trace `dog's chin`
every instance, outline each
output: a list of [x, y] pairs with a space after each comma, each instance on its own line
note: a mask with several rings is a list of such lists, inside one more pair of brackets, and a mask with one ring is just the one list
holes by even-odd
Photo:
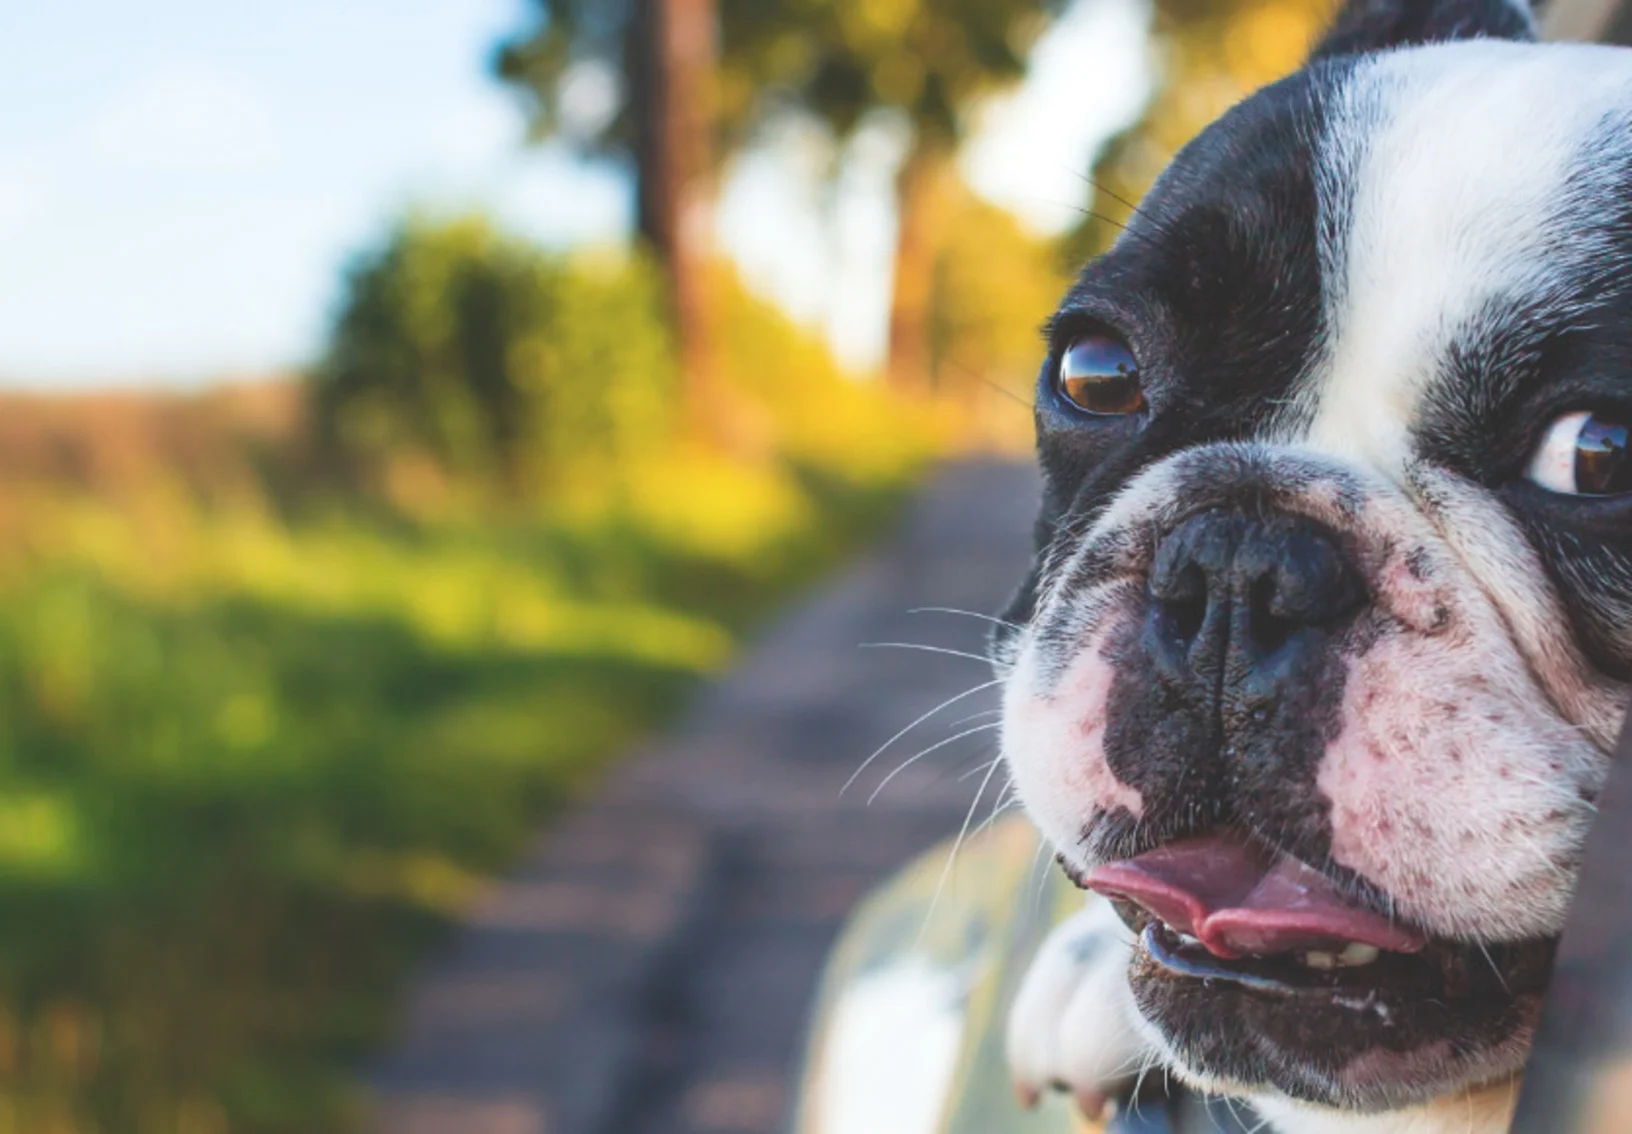
[[1415, 955], [1385, 953], [1364, 967], [1313, 968], [1291, 956], [1225, 961], [1140, 911], [1124, 911], [1124, 917], [1141, 937], [1128, 973], [1137, 1006], [1186, 1077], [1202, 1086], [1237, 1094], [1273, 1092], [1301, 1102], [1351, 1111], [1373, 1112], [1409, 1106], [1507, 1078], [1521, 1069], [1538, 1017], [1556, 941], [1483, 948], [1435, 941]]

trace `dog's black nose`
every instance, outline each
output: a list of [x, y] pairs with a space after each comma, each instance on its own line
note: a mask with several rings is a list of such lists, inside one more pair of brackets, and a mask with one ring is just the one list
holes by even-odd
[[1172, 676], [1203, 681], [1216, 688], [1220, 682], [1265, 696], [1275, 696], [1283, 682], [1312, 677], [1310, 652], [1323, 647], [1328, 633], [1365, 604], [1365, 590], [1333, 532], [1310, 520], [1291, 516], [1251, 516], [1234, 512], [1211, 511], [1186, 520], [1159, 544], [1151, 577], [1150, 647], [1158, 665]]

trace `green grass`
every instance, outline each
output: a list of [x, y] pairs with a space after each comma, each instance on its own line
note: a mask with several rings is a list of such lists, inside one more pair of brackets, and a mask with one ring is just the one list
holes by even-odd
[[899, 474], [854, 484], [815, 475], [715, 473], [706, 492], [675, 491], [577, 517], [476, 526], [384, 524], [341, 514], [291, 527], [261, 515], [132, 517], [91, 500], [56, 500], [43, 551], [6, 569], [0, 585], [0, 1131], [198, 1134], [344, 1131], [358, 1120], [353, 1073], [381, 1037], [415, 963], [467, 900], [477, 879], [507, 864], [543, 817], [589, 785], [608, 759], [669, 716], [771, 605], [827, 567], [889, 515], [906, 482]]

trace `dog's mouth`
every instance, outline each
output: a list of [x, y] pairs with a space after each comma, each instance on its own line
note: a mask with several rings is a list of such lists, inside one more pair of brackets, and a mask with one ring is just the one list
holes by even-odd
[[1553, 938], [1512, 945], [1482, 945], [1438, 940], [1349, 898], [1326, 876], [1290, 856], [1269, 853], [1243, 837], [1225, 834], [1183, 840], [1099, 868], [1078, 882], [1111, 899], [1152, 960], [1172, 974], [1232, 982], [1262, 993], [1281, 995], [1369, 990], [1460, 998], [1491, 982], [1509, 994], [1544, 988], [1552, 960]]
[[1270, 1082], [1296, 1098], [1363, 1106], [1375, 1097], [1410, 1095], [1446, 1070], [1444, 1050], [1521, 1049], [1549, 976], [1557, 939], [1486, 945], [1434, 938], [1347, 895], [1325, 875], [1288, 856], [1272, 854], [1238, 834], [1218, 834], [1171, 843], [1130, 859], [1109, 863], [1072, 880], [1109, 898], [1140, 941], [1131, 976], [1141, 1008], [1183, 1051], [1188, 1038], [1211, 1050], [1196, 1057], [1202, 1071], [1239, 1082], [1255, 1080], [1248, 1070], [1267, 1066]]
[[1451, 942], [1431, 942], [1417, 953], [1388, 952], [1362, 942], [1320, 943], [1325, 946], [1262, 956], [1225, 959], [1212, 954], [1194, 938], [1150, 917], [1139, 930], [1142, 951], [1157, 965], [1173, 975], [1234, 984], [1265, 995], [1302, 998], [1311, 1003], [1325, 1002], [1348, 1011], [1371, 1012], [1387, 1019], [1391, 1002], [1406, 999], [1462, 1000], [1477, 995], [1513, 995], [1544, 991], [1555, 945], [1551, 939], [1515, 945], [1467, 946]]

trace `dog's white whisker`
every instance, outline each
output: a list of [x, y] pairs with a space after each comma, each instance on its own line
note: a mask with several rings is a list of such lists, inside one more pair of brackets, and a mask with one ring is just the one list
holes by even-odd
[[1476, 936], [1477, 947], [1487, 963], [1496, 979], [1507, 995], [1511, 996], [1512, 992], [1503, 973], [1491, 955], [1483, 939]]
[[924, 644], [891, 641], [860, 643], [859, 649], [898, 649], [925, 652], [973, 660], [990, 665], [992, 660], [988, 656], [967, 651]]
[[1147, 1053], [1140, 1069], [1136, 1077], [1134, 1086], [1130, 1096], [1130, 1107], [1136, 1115], [1140, 1114], [1140, 1099], [1143, 1083], [1150, 1070], [1161, 1060], [1158, 1053]]
[[983, 773], [989, 769], [993, 763], [1001, 762], [1002, 756], [996, 756], [992, 760], [985, 763], [981, 763], [958, 777], [956, 782], [961, 783]]
[[[987, 723], [964, 730], [927, 747], [901, 763], [882, 780], [868, 797], [867, 803], [869, 807], [891, 782], [902, 773], [925, 757], [961, 739], [1001, 727], [996, 723]], [[993, 761], [993, 769], [998, 761]], [[991, 769], [987, 769], [989, 777]]]
[[1515, 829], [1510, 834], [1516, 842], [1531, 852], [1537, 862], [1547, 871], [1564, 882], [1574, 883], [1573, 875], [1550, 855], [1536, 841], [1533, 835]]
[[1008, 629], [1015, 630], [1023, 629], [1022, 625], [995, 616], [957, 608], [940, 606], [910, 608], [908, 614], [939, 613], [960, 616], [975, 619]]
[[947, 727], [956, 727], [977, 720], [1003, 714], [1003, 709], [999, 707], [985, 710], [967, 715], [950, 722]]
[[991, 812], [985, 821], [975, 830], [974, 835], [978, 837], [982, 832], [989, 828], [1003, 815], [1019, 805], [1018, 795], [1014, 791], [1014, 785], [1012, 777], [1005, 786], [1001, 789], [995, 801]]
[[987, 771], [966, 814], [960, 831], [950, 850], [940, 875], [928, 909], [918, 935], [919, 940], [930, 923], [941, 895], [949, 878], [958, 852], [962, 845], [978, 807], [992, 776], [999, 763], [994, 761]]
[[1046, 840], [1039, 838], [1031, 869], [1033, 875], [1037, 877], [1037, 883], [1034, 888], [1031, 913], [1036, 914], [1040, 908], [1052, 876], [1047, 855], [1049, 845]]
[[1269, 1127], [1270, 1120], [1267, 1118], [1262, 1118], [1247, 1131], [1247, 1134], [1258, 1134]]
[[[1141, 1043], [1133, 1053], [1100, 1074], [1104, 1082], [1115, 1082], [1134, 1072], [1135, 1067], [1142, 1066], [1151, 1055], [1148, 1049]], [[1116, 1027], [1118, 1036], [1126, 1038], [1137, 1038], [1137, 1033], [1131, 1025], [1113, 1016], [1107, 1021]]]
[[1013, 810], [1016, 805], [1012, 801], [1000, 807], [995, 808], [991, 813], [972, 833], [972, 837], [977, 837], [992, 826], [996, 821]]
[[[1141, 1049], [1105, 1072], [1103, 1077], [1108, 1081], [1115, 1081], [1135, 1072], [1135, 1067], [1142, 1067], [1150, 1057], [1149, 1052]], [[1130, 1035], [1134, 1034], [1131, 1028], [1123, 1030]]]
[[953, 704], [1003, 683], [1002, 679], [993, 679], [944, 700], [912, 721], [889, 738], [864, 760], [845, 782], [838, 793], [841, 797], [865, 771], [868, 767], [893, 745], [921, 724]]

